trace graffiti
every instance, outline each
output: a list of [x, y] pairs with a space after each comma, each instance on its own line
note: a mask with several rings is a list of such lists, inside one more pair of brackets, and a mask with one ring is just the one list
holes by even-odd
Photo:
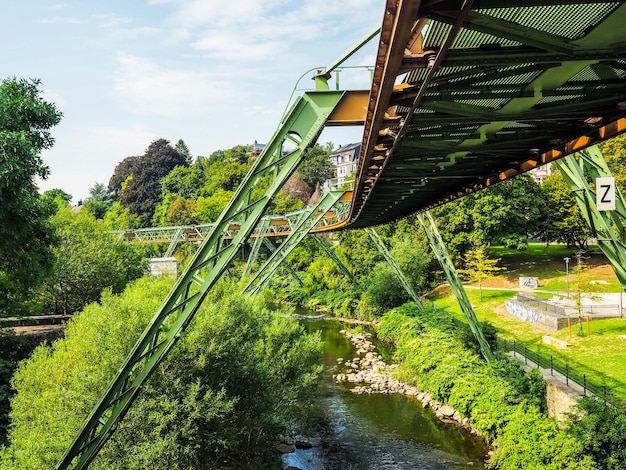
[[520, 288], [537, 288], [538, 286], [538, 278], [536, 277], [520, 277], [519, 280]]
[[525, 321], [534, 325], [540, 323], [543, 319], [543, 314], [539, 312], [534, 309], [510, 300], [506, 300], [505, 305], [507, 310], [510, 314], [523, 321]]

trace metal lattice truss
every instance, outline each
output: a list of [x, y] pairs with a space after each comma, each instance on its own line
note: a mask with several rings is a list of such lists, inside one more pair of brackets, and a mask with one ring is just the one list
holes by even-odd
[[[192, 319], [210, 290], [218, 280], [257, 226], [272, 199], [295, 170], [306, 149], [314, 144], [330, 114], [342, 97], [342, 92], [307, 92], [295, 102], [278, 130], [267, 145], [227, 206], [222, 212], [197, 252], [137, 342], [107, 389], [103, 393], [71, 445], [57, 465], [58, 469], [76, 468], [81, 469], [87, 468], [131, 406], [143, 386], [177, 341]], [[253, 190], [262, 178], [268, 178], [272, 181], [266, 191], [260, 196], [255, 196]], [[240, 229], [226, 245], [223, 240], [236, 220]], [[283, 149], [286, 143], [296, 147], [285, 155]]]
[[434, 207], [582, 149], [626, 130], [626, 4], [622, 1], [573, 0], [569, 1], [527, 0], [387, 0], [366, 120], [353, 203], [348, 226], [358, 228], [389, 222]]
[[558, 167], [565, 180], [572, 191], [583, 216], [591, 227], [593, 235], [598, 240], [598, 244], [610, 262], [622, 286], [626, 285], [626, 203], [619, 189], [615, 187], [615, 210], [599, 211], [596, 205], [596, 189], [595, 184], [596, 178], [613, 176], [598, 148], [595, 146], [588, 149], [569, 156], [557, 162]]
[[[169, 244], [164, 256], [172, 256], [178, 243], [186, 242], [201, 243], [210, 233], [216, 224], [199, 224], [193, 225], [158, 227], [110, 231], [121, 242], [158, 243]], [[310, 212], [310, 207], [284, 215], [271, 215], [263, 216], [251, 234], [249, 238], [266, 237], [285, 237], [290, 235], [294, 230], [302, 216]], [[332, 207], [325, 211], [315, 225], [310, 229], [310, 233], [316, 233], [330, 230], [339, 225], [347, 218], [352, 191], [341, 191], [339, 198]], [[225, 227], [223, 240], [225, 244], [235, 238], [243, 223], [235, 221]], [[253, 245], [253, 252], [258, 252], [258, 245]], [[250, 272], [246, 269], [245, 276]]]

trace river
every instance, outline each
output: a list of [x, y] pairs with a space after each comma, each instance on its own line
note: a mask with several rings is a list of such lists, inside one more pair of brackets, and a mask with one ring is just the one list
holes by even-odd
[[[442, 422], [429, 410], [423, 408], [418, 400], [395, 394], [379, 394], [357, 395], [350, 392], [351, 384], [336, 384], [331, 375], [337, 372], [337, 358], [349, 359], [356, 356], [356, 350], [350, 341], [339, 331], [346, 326], [338, 322], [319, 320], [302, 320], [308, 331], [320, 331], [324, 345], [324, 371], [320, 386], [319, 408], [325, 425], [322, 437], [322, 445], [308, 449], [299, 449], [283, 456], [283, 463], [304, 470], [375, 470], [380, 469], [409, 470], [485, 469], [483, 462], [487, 451], [484, 442], [456, 424]], [[384, 357], [385, 353], [379, 346], [379, 351]]]

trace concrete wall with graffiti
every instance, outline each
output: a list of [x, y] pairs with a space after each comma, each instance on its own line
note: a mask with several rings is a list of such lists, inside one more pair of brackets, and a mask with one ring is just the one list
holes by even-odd
[[563, 319], [556, 315], [553, 315], [523, 304], [515, 300], [506, 300], [505, 306], [508, 313], [521, 320], [551, 331], [556, 331], [559, 329], [564, 327], [563, 321], [567, 322], [567, 318]]

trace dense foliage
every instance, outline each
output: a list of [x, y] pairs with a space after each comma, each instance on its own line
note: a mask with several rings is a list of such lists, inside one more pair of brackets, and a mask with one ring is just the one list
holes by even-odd
[[39, 197], [35, 183], [35, 177], [47, 178], [48, 168], [41, 159], [40, 152], [54, 144], [49, 130], [60, 122], [61, 114], [54, 105], [42, 100], [39, 80], [20, 80], [12, 78], [0, 82], [0, 221], [0, 308], [0, 313], [22, 314], [20, 304], [28, 297], [31, 288], [37, 285], [50, 272], [53, 262], [51, 247], [56, 241], [54, 231], [47, 220], [55, 208]]
[[[151, 143], [146, 150], [143, 156], [127, 158], [131, 161], [123, 168], [118, 167], [109, 185], [111, 190], [117, 190], [117, 184], [121, 180], [119, 195], [119, 201], [133, 213], [139, 217], [143, 226], [150, 226], [158, 202], [162, 179], [178, 166], [183, 166], [187, 164], [186, 156], [181, 153], [170, 145], [169, 141], [160, 138]], [[127, 172], [122, 170], [127, 168]]]
[[75, 212], [67, 205], [62, 205], [51, 220], [62, 243], [53, 249], [56, 260], [52, 274], [46, 278], [39, 292], [39, 300], [45, 313], [69, 314], [79, 311], [89, 303], [98, 301], [103, 291], [109, 288], [114, 294], [122, 292], [129, 282], [142, 276], [147, 272], [146, 246], [118, 243], [112, 234], [105, 232], [103, 221], [97, 221], [90, 212], [83, 210]]
[[537, 233], [544, 218], [542, 210], [545, 204], [540, 186], [528, 175], [523, 175], [489, 187], [484, 190], [461, 198], [453, 202], [442, 206], [433, 211], [439, 223], [440, 230], [449, 250], [463, 257], [467, 250], [480, 246], [487, 246], [491, 244], [499, 244], [523, 250], [527, 245], [528, 237]]
[[4, 330], [0, 332], [0, 446], [7, 445], [7, 434], [10, 423], [10, 399], [14, 396], [14, 391], [11, 385], [11, 378], [17, 368], [20, 361], [29, 357], [32, 352], [39, 343], [46, 340], [46, 337], [36, 336], [16, 335], [10, 330]]
[[[336, 263], [316, 244], [307, 240], [291, 254], [289, 261], [302, 275], [303, 285], [299, 286], [283, 276], [275, 275], [274, 286], [279, 297], [284, 300], [304, 304], [314, 309], [324, 307], [332, 311], [335, 315], [365, 319], [374, 319], [386, 311], [407, 301], [409, 296], [403, 287], [395, 271], [391, 269], [364, 229], [337, 233], [326, 238], [325, 242], [346, 269], [352, 274], [351, 278], [346, 276]], [[388, 247], [402, 272], [418, 293], [424, 293], [431, 289], [436, 278], [432, 265], [433, 257], [426, 248], [425, 236], [415, 225], [414, 219], [393, 224], [378, 232]]]
[[[320, 352], [319, 337], [306, 335], [297, 321], [267, 308], [261, 299], [251, 300], [232, 293], [231, 287], [222, 285], [202, 307], [185, 335], [154, 374], [130, 411], [92, 465], [96, 469], [281, 468], [274, 450], [277, 434], [287, 431], [308, 405], [307, 395], [315, 390]], [[2, 468], [50, 469], [54, 465], [158, 306], [172, 282], [144, 277], [120, 296], [105, 295], [101, 305], [92, 304], [70, 322], [65, 338], [48, 347], [39, 347], [30, 359], [20, 365], [13, 381], [17, 394], [13, 402], [10, 447], [3, 451]]]
[[377, 330], [379, 337], [397, 345], [396, 356], [400, 362], [395, 374], [403, 381], [416, 383], [421, 389], [428, 390], [435, 399], [449, 404], [470, 420], [473, 427], [494, 444], [495, 451], [490, 461], [490, 466], [502, 470], [525, 469], [568, 469], [591, 470], [604, 468], [592, 453], [586, 452], [584, 442], [573, 433], [559, 427], [556, 421], [546, 416], [544, 398], [545, 386], [540, 375], [535, 372], [525, 376], [519, 364], [510, 362], [503, 358], [491, 364], [484, 363], [477, 354], [465, 328], [460, 328], [447, 313], [429, 305], [423, 314], [412, 305], [407, 304], [384, 315]]
[[562, 175], [557, 172], [547, 177], [542, 184], [546, 201], [545, 212], [548, 223], [542, 224], [540, 231], [540, 238], [547, 242], [556, 242], [565, 243], [570, 247], [578, 247], [586, 250], [588, 240], [593, 237], [589, 224], [585, 221], [572, 193]]

